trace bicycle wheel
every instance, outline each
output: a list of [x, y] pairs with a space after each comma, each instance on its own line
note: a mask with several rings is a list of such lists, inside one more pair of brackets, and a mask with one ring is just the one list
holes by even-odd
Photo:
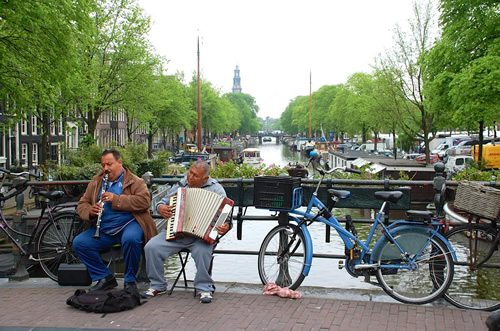
[[446, 237], [454, 249], [457, 259], [454, 268], [455, 276], [444, 298], [452, 304], [460, 308], [492, 311], [500, 308], [500, 254], [498, 243], [495, 239], [499, 236], [499, 230], [487, 224], [463, 224], [454, 228], [446, 234]]
[[52, 280], [58, 281], [58, 271], [60, 263], [73, 263], [79, 260], [72, 248], [72, 243], [75, 236], [85, 230], [86, 223], [74, 213], [62, 213], [54, 217], [53, 222], [47, 221], [42, 228], [36, 244], [37, 249], [38, 259], [43, 270]]
[[[429, 303], [443, 295], [449, 286], [453, 278], [453, 260], [450, 252], [446, 245], [439, 239], [435, 237], [429, 240], [429, 234], [425, 228], [413, 227], [394, 231], [392, 234], [405, 253], [408, 258], [403, 257], [399, 249], [387, 240], [381, 247], [376, 261], [381, 266], [376, 273], [377, 280], [387, 294], [395, 299], [404, 303], [419, 304]], [[412, 265], [408, 260], [416, 257]]]
[[307, 254], [306, 247], [302, 230], [295, 225], [290, 224], [288, 225], [278, 225], [269, 232], [264, 239], [259, 251], [258, 262], [258, 268], [260, 279], [264, 285], [270, 282], [273, 282], [282, 287], [287, 287], [293, 290], [299, 287], [305, 277], [303, 273], [305, 265], [305, 259]]

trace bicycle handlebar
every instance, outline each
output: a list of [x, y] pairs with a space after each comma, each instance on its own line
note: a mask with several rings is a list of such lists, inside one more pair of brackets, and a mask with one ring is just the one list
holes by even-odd
[[3, 174], [15, 176], [17, 177], [26, 176], [26, 175], [30, 177], [37, 178], [37, 180], [40, 176], [41, 175], [34, 174], [27, 171], [25, 171], [17, 173], [12, 172], [9, 170], [4, 168], [0, 168], [0, 172], [5, 173]]

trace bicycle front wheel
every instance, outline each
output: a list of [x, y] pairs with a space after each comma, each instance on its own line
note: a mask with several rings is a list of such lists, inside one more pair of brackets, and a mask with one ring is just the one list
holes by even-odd
[[377, 261], [380, 266], [376, 274], [377, 279], [385, 292], [395, 299], [404, 303], [417, 304], [423, 304], [431, 302], [442, 296], [448, 288], [453, 278], [453, 260], [450, 251], [442, 241], [436, 237], [429, 239], [429, 233], [424, 229], [417, 231], [413, 229], [406, 229], [400, 231], [396, 230], [392, 235], [403, 250], [404, 256], [396, 246], [388, 241], [381, 248]]
[[51, 280], [58, 281], [58, 271], [60, 263], [71, 263], [78, 262], [78, 258], [72, 248], [72, 243], [75, 236], [85, 230], [85, 222], [74, 213], [62, 213], [54, 217], [53, 222], [49, 220], [43, 226], [37, 241], [37, 247], [38, 259], [43, 270]]
[[273, 282], [282, 287], [287, 287], [293, 290], [299, 287], [305, 277], [303, 273], [307, 251], [302, 230], [295, 225], [291, 224], [287, 225], [278, 225], [269, 232], [265, 238], [259, 250], [258, 263], [258, 268], [260, 279], [264, 285], [270, 282]]
[[446, 234], [446, 237], [454, 249], [457, 259], [454, 268], [455, 276], [445, 296], [446, 300], [457, 307], [467, 309], [473, 309], [489, 311], [500, 309], [500, 254], [498, 243], [495, 239], [499, 236], [499, 230], [487, 224], [463, 224], [454, 228]]

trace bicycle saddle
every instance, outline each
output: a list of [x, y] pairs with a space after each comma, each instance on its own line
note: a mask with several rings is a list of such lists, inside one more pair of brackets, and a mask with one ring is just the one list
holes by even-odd
[[343, 199], [348, 198], [351, 194], [351, 192], [349, 191], [344, 190], [328, 189], [328, 193], [329, 193], [341, 199]]
[[50, 200], [55, 200], [59, 199], [64, 196], [64, 192], [62, 191], [39, 191], [38, 193], [42, 196]]
[[403, 195], [404, 194], [400, 191], [376, 191], [374, 194], [375, 198], [380, 200], [387, 201], [395, 203], [401, 199]]

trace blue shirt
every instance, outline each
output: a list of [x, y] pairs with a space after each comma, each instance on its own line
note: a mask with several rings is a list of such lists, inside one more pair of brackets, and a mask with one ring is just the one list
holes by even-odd
[[[112, 202], [104, 202], [104, 207], [101, 218], [101, 231], [109, 235], [115, 235], [121, 231], [126, 225], [135, 220], [133, 216], [130, 212], [124, 211], [112, 210]], [[122, 195], [124, 169], [122, 172], [118, 178], [113, 182], [108, 182], [105, 189], [105, 192], [110, 192], [117, 195]], [[101, 192], [98, 197], [100, 198]], [[102, 193], [102, 186], [101, 191]]]

